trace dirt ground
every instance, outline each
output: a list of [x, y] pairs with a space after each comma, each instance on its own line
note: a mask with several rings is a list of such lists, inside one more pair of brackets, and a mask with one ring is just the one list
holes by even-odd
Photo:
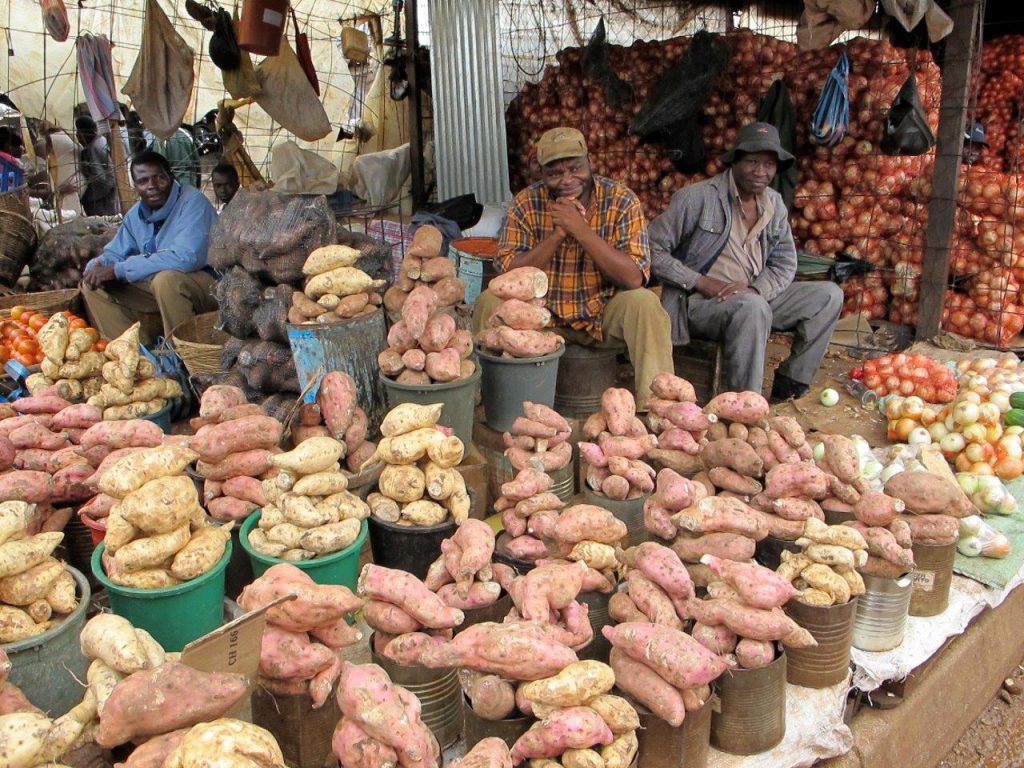
[[[994, 698], [985, 711], [961, 737], [937, 768], [1019, 768], [1024, 765], [1024, 696], [1019, 693], [1012, 694], [1005, 688]], [[1024, 671], [1019, 667], [1014, 678], [1016, 686], [1024, 686]]]

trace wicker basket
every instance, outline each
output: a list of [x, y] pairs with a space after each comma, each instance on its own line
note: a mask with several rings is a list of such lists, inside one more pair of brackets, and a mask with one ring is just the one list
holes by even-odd
[[0, 283], [11, 286], [17, 281], [36, 246], [37, 238], [28, 201], [27, 187], [23, 186], [0, 195]]
[[70, 311], [78, 313], [81, 308], [81, 291], [77, 288], [71, 288], [31, 293], [17, 293], [7, 296], [0, 296], [0, 317], [9, 317], [10, 310], [16, 306], [21, 306], [48, 316], [63, 311]]
[[224, 344], [230, 337], [227, 333], [215, 327], [219, 319], [219, 312], [212, 312], [198, 315], [183, 322], [171, 332], [170, 340], [174, 349], [183, 362], [190, 375], [196, 375], [204, 373], [214, 373], [222, 370], [221, 357]]

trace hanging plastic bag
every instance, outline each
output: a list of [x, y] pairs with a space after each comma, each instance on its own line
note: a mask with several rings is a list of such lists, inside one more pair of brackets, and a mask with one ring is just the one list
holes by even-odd
[[338, 188], [338, 169], [330, 161], [314, 152], [300, 148], [294, 141], [284, 141], [273, 146], [271, 158], [271, 175], [275, 182], [275, 191], [293, 194], [317, 194], [332, 195]]
[[222, 70], [235, 70], [241, 65], [241, 49], [239, 48], [232, 18], [226, 10], [218, 8], [215, 14], [214, 30], [208, 45], [209, 54], [214, 64]]
[[296, 55], [300, 64], [316, 94], [320, 96], [320, 88], [316, 71], [312, 58], [308, 35], [299, 31], [296, 15], [293, 8], [289, 5], [289, 10], [291, 14], [295, 34], [296, 50]]
[[277, 56], [264, 59], [256, 69], [262, 91], [256, 98], [257, 103], [275, 120], [298, 137], [307, 141], [315, 141], [327, 135], [332, 130], [329, 119], [288, 41], [283, 39]]
[[[222, 77], [225, 88], [233, 99], [239, 99], [254, 98], [260, 95], [262, 89], [249, 52], [239, 48], [239, 63], [236, 69], [222, 70]], [[232, 20], [232, 26], [236, 42], [239, 22], [236, 11]]]
[[53, 40], [60, 42], [66, 41], [71, 31], [66, 9], [62, 0], [40, 0], [44, 25]]
[[810, 128], [811, 136], [816, 143], [831, 147], [837, 145], [845, 136], [849, 126], [849, 92], [848, 88], [849, 60], [844, 50], [831, 71], [823, 89], [811, 121]]
[[178, 34], [156, 0], [147, 0], [142, 44], [132, 72], [121, 92], [130, 98], [146, 128], [159, 138], [166, 139], [173, 135], [180, 126], [191, 99], [194, 81], [193, 52]]
[[914, 156], [924, 154], [935, 144], [935, 137], [928, 123], [926, 114], [920, 102], [917, 90], [916, 75], [912, 70], [896, 97], [889, 111], [882, 139], [880, 144], [883, 152], [890, 155], [907, 155]]

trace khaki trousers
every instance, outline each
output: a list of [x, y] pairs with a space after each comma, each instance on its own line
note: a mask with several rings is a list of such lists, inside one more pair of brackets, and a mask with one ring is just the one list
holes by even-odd
[[[660, 373], [673, 373], [674, 369], [669, 315], [663, 308], [657, 295], [646, 288], [616, 292], [606, 306], [601, 319], [604, 338], [600, 343], [584, 331], [561, 327], [553, 329], [569, 342], [582, 346], [603, 349], [627, 350], [634, 367], [636, 397], [639, 410], [646, 410], [646, 402], [650, 395], [651, 382]], [[489, 291], [483, 291], [474, 305], [473, 326], [475, 332], [483, 329], [487, 320], [502, 302]]]
[[218, 306], [213, 291], [217, 280], [209, 273], [204, 271], [188, 273], [168, 270], [157, 273], [151, 280], [136, 283], [110, 282], [97, 289], [90, 289], [82, 283], [81, 288], [88, 313], [94, 325], [106, 339], [114, 339], [138, 320], [142, 323], [141, 341], [148, 346], [152, 345], [161, 331], [166, 339], [177, 325], [197, 314], [217, 310]]

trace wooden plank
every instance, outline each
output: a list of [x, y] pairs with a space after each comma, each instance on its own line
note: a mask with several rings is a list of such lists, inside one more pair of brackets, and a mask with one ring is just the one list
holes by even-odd
[[948, 269], [955, 224], [964, 130], [972, 64], [978, 49], [981, 0], [953, 0], [949, 11], [955, 26], [946, 43], [938, 135], [923, 262], [916, 338], [923, 341], [933, 338], [939, 334], [948, 277]]
[[407, 61], [406, 65], [409, 91], [408, 117], [410, 142], [412, 211], [418, 210], [426, 201], [423, 151], [424, 145], [422, 111], [423, 101], [418, 81], [416, 62], [419, 48], [418, 33], [418, 17], [417, 0], [407, 0], [404, 6]]

